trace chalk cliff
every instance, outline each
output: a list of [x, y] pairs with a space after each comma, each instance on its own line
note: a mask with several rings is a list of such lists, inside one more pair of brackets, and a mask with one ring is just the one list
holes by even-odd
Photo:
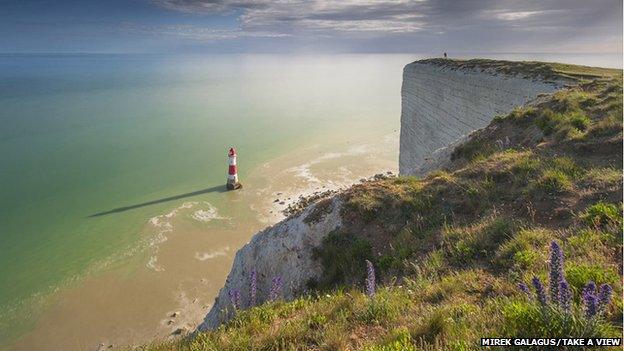
[[232, 269], [227, 277], [225, 285], [220, 291], [211, 309], [200, 326], [199, 330], [213, 329], [233, 316], [232, 304], [228, 294], [233, 291], [240, 292], [242, 309], [250, 307], [250, 274], [255, 268], [257, 276], [257, 303], [260, 304], [268, 300], [273, 277], [281, 277], [282, 284], [280, 298], [289, 300], [303, 292], [309, 280], [318, 278], [322, 272], [322, 268], [319, 262], [313, 259], [313, 249], [319, 246], [326, 235], [341, 225], [340, 210], [342, 203], [339, 197], [324, 200], [308, 207], [302, 212], [258, 233], [242, 248], [236, 254]]
[[523, 105], [535, 98], [541, 93], [549, 93], [561, 87], [564, 82], [560, 80], [548, 80], [535, 75], [526, 75], [512, 71], [504, 72], [492, 67], [473, 65], [464, 67], [451, 60], [438, 60], [434, 59], [414, 62], [405, 66], [403, 73], [399, 169], [400, 175], [422, 175], [442, 165], [449, 156], [453, 146], [461, 142], [471, 132], [486, 126], [498, 115], [504, 115], [512, 111], [514, 107]]
[[[424, 60], [409, 64], [405, 67], [403, 76], [400, 153], [400, 173], [404, 175], [421, 174], [444, 164], [454, 146], [464, 140], [466, 135], [489, 124], [495, 116], [505, 114], [535, 98], [541, 93], [548, 93], [558, 89], [565, 83], [562, 79], [546, 79], [535, 72], [528, 74], [502, 71], [498, 68], [471, 66], [459, 66], [451, 60]], [[343, 200], [340, 194], [310, 206], [302, 212], [256, 234], [251, 241], [237, 252], [232, 269], [199, 330], [213, 329], [233, 316], [229, 292], [240, 291], [242, 309], [249, 307], [250, 273], [254, 268], [257, 273], [257, 304], [268, 300], [272, 277], [280, 276], [283, 282], [282, 297], [288, 300], [303, 292], [309, 280], [318, 278], [322, 272], [321, 264], [313, 259], [313, 250], [321, 244], [325, 236], [342, 225], [341, 211]], [[503, 61], [488, 61], [490, 65]]]

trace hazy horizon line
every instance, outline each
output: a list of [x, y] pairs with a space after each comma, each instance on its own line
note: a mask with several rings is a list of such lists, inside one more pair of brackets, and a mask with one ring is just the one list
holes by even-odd
[[[424, 55], [431, 55], [433, 52], [383, 51], [334, 51], [318, 52], [294, 51], [277, 51], [273, 52], [253, 51], [228, 51], [214, 52], [210, 51], [204, 52], [133, 52], [129, 51], [123, 52], [108, 52], [86, 51], [0, 51], [0, 55], [206, 55], [221, 54], [225, 55], [236, 54], [278, 55], [328, 55], [351, 54], [401, 54]], [[557, 51], [453, 51], [455, 52], [447, 51], [448, 55], [479, 54], [537, 54], [560, 55], [598, 55], [602, 54], [617, 55], [622, 55], [622, 51], [592, 52], [583, 52], [567, 51], [563, 52]], [[439, 55], [442, 56], [442, 51]]]

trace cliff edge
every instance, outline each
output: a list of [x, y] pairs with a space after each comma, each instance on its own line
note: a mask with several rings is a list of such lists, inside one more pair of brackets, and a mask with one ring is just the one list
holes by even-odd
[[518, 65], [515, 69], [503, 69], [503, 64], [495, 65], [496, 61], [473, 60], [469, 61], [445, 60], [433, 60], [416, 61], [405, 66], [403, 73], [399, 171], [400, 175], [422, 175], [443, 165], [449, 158], [452, 145], [456, 145], [465, 140], [468, 134], [489, 124], [494, 117], [508, 114], [515, 108], [527, 104], [541, 94], [550, 93], [561, 88], [566, 83], [570, 83], [571, 79]]

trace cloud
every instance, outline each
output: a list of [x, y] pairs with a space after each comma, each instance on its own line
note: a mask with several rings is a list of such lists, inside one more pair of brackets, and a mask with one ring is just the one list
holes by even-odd
[[226, 13], [242, 9], [257, 9], [267, 7], [274, 2], [268, 1], [249, 1], [211, 0], [153, 0], [154, 3], [164, 8], [187, 13], [209, 14], [220, 13]]
[[204, 28], [200, 27], [160, 28], [160, 32], [201, 40], [223, 40], [248, 37], [287, 37], [303, 39], [358, 40], [390, 40], [402, 38], [428, 46], [436, 45], [442, 40], [468, 50], [504, 46], [537, 43], [535, 47], [555, 45], [589, 34], [600, 40], [600, 32], [604, 38], [615, 33], [621, 39], [621, 0], [523, 0], [327, 0], [151, 0], [159, 6], [171, 10], [199, 16], [211, 16], [226, 15], [236, 17], [237, 28], [229, 30]]
[[240, 14], [241, 28], [247, 31], [261, 30], [289, 32], [315, 32], [322, 31], [351, 32], [407, 33], [436, 28], [461, 26], [470, 22], [476, 26], [484, 22], [498, 22], [502, 26], [509, 25], [506, 22], [530, 19], [554, 11], [562, 12], [557, 15], [542, 20], [579, 26], [573, 21], [580, 15], [589, 16], [599, 10], [611, 11], [617, 7], [617, 0], [597, 0], [598, 4], [577, 0], [514, 1], [510, 0], [394, 0], [279, 0], [275, 1], [255, 0], [153, 0], [156, 5], [172, 10], [200, 15], [211, 14]]
[[284, 34], [329, 33], [353, 33], [357, 32], [368, 33], [374, 32], [381, 33], [406, 33], [418, 31], [423, 26], [417, 5], [423, 1], [408, 1], [404, 0], [394, 1], [380, 0], [358, 1], [276, 1], [184, 0], [153, 0], [158, 5], [168, 9], [186, 13], [205, 15], [240, 13], [240, 19], [241, 30], [247, 32], [264, 31], [273, 32], [278, 31]]
[[528, 18], [528, 17], [543, 13], [542, 11], [518, 11], [516, 12], [503, 12], [497, 13], [496, 12], [495, 17], [502, 20], [511, 21]]

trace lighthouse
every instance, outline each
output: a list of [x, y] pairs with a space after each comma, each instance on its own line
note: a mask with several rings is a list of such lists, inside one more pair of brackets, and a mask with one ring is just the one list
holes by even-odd
[[228, 157], [228, 162], [229, 166], [226, 186], [228, 190], [233, 190], [241, 188], [242, 184], [238, 181], [236, 160], [237, 156], [235, 148], [229, 148]]

